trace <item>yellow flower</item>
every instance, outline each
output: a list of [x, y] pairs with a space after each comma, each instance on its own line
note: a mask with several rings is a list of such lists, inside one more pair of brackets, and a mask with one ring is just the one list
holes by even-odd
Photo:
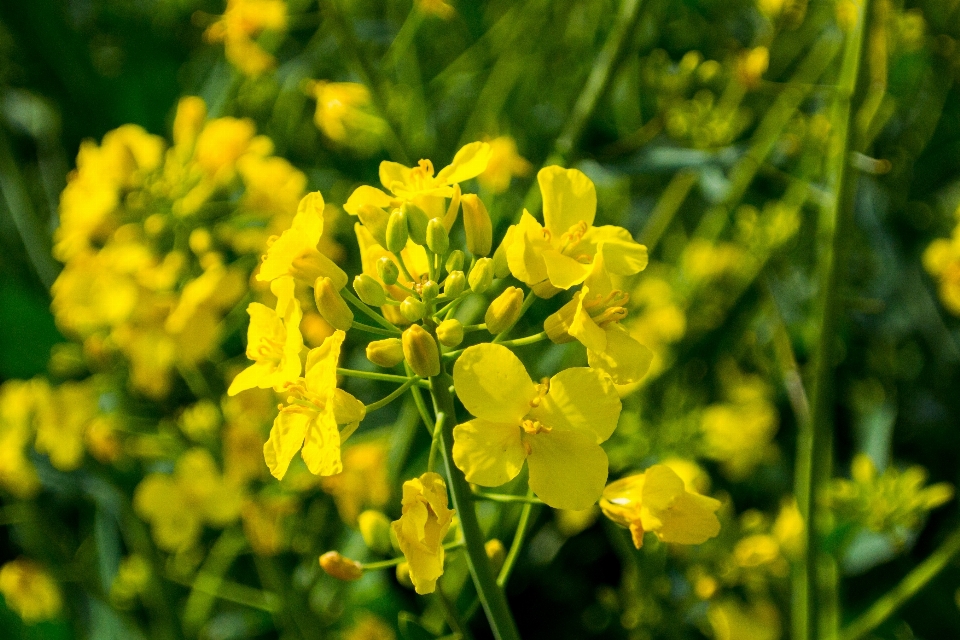
[[410, 576], [417, 593], [421, 595], [431, 593], [435, 590], [437, 580], [443, 573], [444, 554], [443, 541], [451, 524], [454, 511], [449, 509], [446, 485], [442, 477], [434, 472], [426, 472], [418, 478], [403, 482], [402, 516], [392, 526], [402, 552], [410, 567]]
[[324, 221], [323, 217], [324, 201], [320, 192], [313, 192], [306, 195], [301, 201], [290, 228], [277, 237], [272, 237], [256, 278], [260, 281], [269, 281], [288, 275], [306, 282], [312, 285], [320, 277], [329, 277], [338, 291], [347, 283], [347, 274], [317, 249], [323, 232]]
[[[376, 241], [370, 231], [360, 223], [355, 223], [355, 230], [360, 254], [363, 273], [371, 277], [383, 286], [389, 295], [396, 300], [403, 300], [408, 294], [397, 285], [386, 286], [380, 278], [376, 265], [379, 258], [386, 257], [395, 261], [394, 257]], [[421, 277], [429, 274], [428, 259], [425, 248], [408, 240], [407, 246], [401, 251], [400, 255], [411, 275], [417, 282], [410, 282], [402, 272], [399, 276], [398, 283], [410, 288], [419, 283]], [[394, 305], [384, 305], [381, 310], [386, 319], [397, 325], [405, 325], [410, 323], [400, 312], [398, 307]]]
[[644, 532], [654, 532], [662, 542], [682, 544], [699, 544], [719, 534], [720, 524], [715, 514], [720, 505], [719, 501], [688, 490], [683, 481], [669, 466], [658, 464], [651, 467], [644, 473], [623, 478], [612, 483], [604, 489], [600, 506], [606, 516], [618, 524], [629, 528], [635, 545], [638, 549], [642, 547]]
[[728, 402], [710, 405], [704, 411], [701, 418], [701, 427], [704, 439], [704, 455], [721, 463], [722, 470], [730, 479], [739, 480], [745, 478], [766, 458], [774, 445], [772, 441], [778, 428], [778, 417], [776, 409], [770, 399], [772, 392], [768, 385], [757, 376], [743, 374], [732, 368], [722, 375], [726, 378]]
[[284, 277], [273, 281], [271, 289], [277, 297], [277, 306], [275, 311], [259, 303], [251, 303], [247, 310], [250, 317], [246, 355], [255, 362], [235, 377], [228, 390], [228, 395], [233, 395], [251, 388], [282, 388], [285, 384], [295, 382], [300, 376], [301, 370], [300, 351], [304, 348], [299, 326], [302, 315], [300, 305], [294, 295], [294, 283], [292, 278]]
[[[485, 170], [490, 156], [490, 144], [483, 142], [474, 142], [466, 145], [458, 151], [452, 162], [435, 176], [432, 161], [421, 159], [416, 167], [410, 168], [395, 162], [381, 162], [379, 175], [383, 187], [390, 191], [392, 196], [372, 186], [360, 186], [350, 196], [344, 208], [350, 215], [357, 215], [361, 206], [368, 205], [381, 209], [396, 208], [409, 201], [423, 209], [429, 218], [444, 218], [446, 213], [445, 199], [454, 196], [454, 185], [478, 176]], [[449, 229], [454, 221], [445, 219], [444, 224]]]
[[99, 394], [92, 381], [65, 382], [58, 386], [48, 390], [38, 400], [36, 420], [37, 434], [35, 445], [37, 451], [48, 455], [53, 466], [61, 471], [69, 471], [78, 468], [82, 462], [85, 450], [84, 443], [87, 431], [98, 415]]
[[32, 561], [22, 558], [6, 563], [0, 570], [0, 592], [4, 597], [7, 606], [18, 614], [25, 623], [31, 624], [54, 618], [59, 614], [62, 605], [60, 591], [56, 583], [43, 567]]
[[207, 29], [204, 36], [208, 42], [224, 42], [226, 57], [245, 74], [253, 76], [263, 73], [275, 64], [274, 58], [260, 47], [253, 39], [263, 31], [282, 31], [286, 29], [287, 21], [287, 6], [283, 0], [228, 0], [224, 15]]
[[454, 462], [466, 474], [467, 481], [484, 486], [499, 486], [516, 477], [526, 460], [529, 466], [529, 486], [540, 499], [553, 508], [579, 510], [592, 506], [600, 496], [607, 478], [608, 459], [600, 444], [610, 437], [617, 425], [622, 404], [608, 375], [589, 368], [570, 368], [537, 385], [530, 378], [522, 363], [508, 348], [494, 344], [480, 344], [468, 348], [456, 362], [453, 375], [456, 392], [467, 410], [478, 418], [454, 427]]
[[286, 518], [297, 511], [296, 500], [289, 496], [264, 496], [254, 501], [248, 501], [243, 507], [241, 513], [244, 532], [254, 553], [263, 556], [270, 556], [275, 555], [284, 549], [287, 543], [287, 536], [284, 525]]
[[11, 380], [0, 385], [0, 486], [18, 498], [30, 498], [38, 491], [40, 485], [34, 468], [27, 455], [27, 449], [34, 435], [32, 420], [37, 407], [37, 400], [47, 394], [46, 383], [41, 377], [30, 381]]
[[538, 296], [548, 298], [563, 290], [584, 282], [593, 270], [593, 263], [597, 257], [602, 257], [605, 272], [622, 276], [633, 275], [645, 268], [647, 263], [647, 248], [634, 241], [627, 230], [614, 226], [592, 227], [596, 213], [596, 193], [594, 185], [586, 175], [575, 169], [566, 170], [558, 166], [550, 166], [540, 170], [538, 180], [543, 197], [544, 226], [525, 210], [518, 224], [510, 228], [504, 240], [509, 268], [514, 276], [531, 287]]
[[940, 238], [935, 240], [928, 246], [923, 255], [923, 264], [928, 273], [937, 280], [939, 295], [942, 303], [953, 315], [960, 315], [960, 224], [954, 230], [950, 239]]
[[575, 294], [573, 299], [558, 311], [547, 318], [544, 327], [552, 341], [559, 344], [575, 339], [587, 348], [588, 362], [591, 367], [602, 370], [610, 375], [615, 384], [628, 384], [640, 380], [648, 371], [653, 355], [651, 350], [637, 341], [619, 322], [628, 315], [625, 306], [629, 298], [628, 294], [605, 287], [597, 291], [584, 284], [583, 288]]
[[780, 640], [782, 632], [780, 617], [776, 606], [769, 602], [761, 601], [747, 606], [734, 597], [711, 603], [707, 616], [717, 640]]
[[342, 472], [340, 450], [342, 437], [337, 424], [347, 424], [351, 432], [366, 413], [363, 405], [349, 394], [336, 388], [336, 369], [345, 332], [337, 330], [318, 347], [308, 352], [304, 379], [287, 385], [283, 391], [290, 394], [287, 405], [283, 407], [274, 422], [268, 440], [264, 446], [264, 457], [271, 472], [278, 480], [283, 478], [294, 455], [299, 451], [311, 474], [326, 476]]
[[486, 169], [478, 177], [479, 183], [485, 188], [496, 194], [503, 193], [508, 189], [513, 176], [527, 176], [533, 167], [528, 161], [519, 155], [516, 142], [511, 136], [499, 136], [489, 142], [491, 150], [490, 158]]
[[344, 471], [336, 475], [322, 478], [321, 487], [333, 497], [342, 521], [352, 526], [364, 508], [382, 508], [390, 498], [391, 492], [387, 470], [387, 449], [383, 441], [369, 441], [347, 447], [343, 453], [343, 461]]
[[372, 614], [366, 613], [349, 629], [345, 636], [345, 640], [396, 640], [396, 634], [390, 626], [380, 618]]
[[198, 136], [194, 153], [194, 159], [207, 178], [211, 182], [222, 184], [229, 182], [235, 174], [237, 161], [249, 150], [256, 134], [256, 127], [252, 120], [245, 118], [224, 117], [208, 121]]
[[370, 146], [376, 142], [385, 130], [385, 122], [372, 112], [372, 104], [369, 90], [362, 84], [346, 82], [312, 81], [307, 84], [307, 91], [313, 95], [316, 101], [316, 109], [314, 115], [314, 123], [328, 138], [338, 143], [361, 147]]

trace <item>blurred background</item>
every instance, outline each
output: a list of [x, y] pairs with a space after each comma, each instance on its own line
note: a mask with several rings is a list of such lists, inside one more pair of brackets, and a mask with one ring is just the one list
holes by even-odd
[[[269, 236], [287, 227], [302, 194], [319, 188], [327, 203], [322, 251], [355, 274], [360, 266], [353, 226], [341, 207], [357, 184], [377, 184], [381, 160], [445, 166], [465, 142], [491, 140], [495, 160], [474, 186], [493, 215], [496, 242], [525, 206], [537, 211], [536, 169], [552, 162], [582, 169], [598, 186], [598, 223], [622, 225], [650, 249], [651, 263], [631, 284], [627, 328], [656, 354], [652, 372], [625, 395], [620, 428], [607, 444], [612, 478], [667, 460], [701, 491], [723, 500], [721, 535], [702, 546], [678, 549], [654, 542], [634, 551], [627, 533], [596, 515], [533, 509], [531, 533], [507, 592], [523, 637], [760, 640], [791, 638], [791, 583], [805, 535], [794, 497], [801, 441], [812, 416], [822, 425], [816, 553], [823, 567], [818, 624], [833, 638], [934, 552], [943, 561], [920, 592], [858, 638], [960, 638], [960, 564], [940, 547], [960, 523], [953, 487], [960, 481], [960, 230], [960, 1], [946, 0], [550, 0], [463, 2], [434, 0], [37, 0], [0, 3], [0, 565], [0, 638], [292, 638], [411, 639], [451, 637], [442, 599], [419, 599], [388, 569], [345, 584], [320, 573], [316, 556], [330, 548], [370, 561], [395, 555], [366, 543], [357, 520], [364, 509], [399, 515], [399, 482], [422, 470], [430, 443], [411, 404], [398, 405], [365, 420], [345, 454], [345, 474], [321, 481], [302, 471], [278, 484], [268, 474], [260, 451], [278, 402], [272, 393], [227, 398], [226, 385], [245, 364], [246, 304], [271, 296], [250, 277]], [[581, 351], [555, 344], [526, 364], [535, 378], [586, 360]], [[444, 580], [456, 608], [476, 609], [463, 558], [452, 553]], [[520, 509], [481, 512], [492, 535], [510, 540]], [[304, 339], [314, 346], [330, 332], [316, 313], [304, 317]], [[350, 379], [347, 389], [368, 403], [385, 392], [373, 382]], [[364, 369], [363, 344], [348, 342], [346, 362]], [[481, 614], [460, 633], [490, 638]], [[530, 333], [561, 303], [523, 319]]]

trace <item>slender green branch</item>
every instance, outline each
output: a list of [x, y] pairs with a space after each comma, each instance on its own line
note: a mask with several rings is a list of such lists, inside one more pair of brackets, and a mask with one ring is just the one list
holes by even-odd
[[342, 296], [353, 304], [356, 308], [386, 329], [392, 332], [398, 332], [396, 327], [382, 316], [376, 312], [345, 287], [341, 291]]
[[421, 380], [419, 377], [413, 377], [398, 388], [380, 400], [365, 406], [366, 412], [368, 414], [386, 406], [396, 399], [403, 395], [408, 389]]
[[472, 325], [468, 325], [463, 327], [464, 333], [467, 333], [476, 331], [485, 330], [486, 326], [485, 322], [480, 324]]
[[487, 501], [501, 503], [519, 503], [540, 505], [544, 504], [539, 498], [523, 495], [498, 494], [492, 493], [474, 492], [473, 496], [475, 500]]
[[[379, 570], [396, 566], [406, 561], [405, 555], [389, 559], [370, 563], [361, 563], [361, 567], [365, 571]], [[464, 542], [461, 540], [443, 544], [443, 550], [450, 551], [458, 549], [464, 546]]]
[[501, 342], [500, 344], [504, 346], [523, 346], [536, 343], [548, 339], [547, 333], [545, 331], [530, 336]]
[[355, 329], [376, 335], [379, 335], [389, 337], [396, 337], [403, 334], [397, 329], [390, 330], [363, 324], [357, 322], [353, 322], [351, 328]]
[[[404, 260], [399, 252], [393, 252], [400, 270], [403, 274], [411, 283], [416, 284], [416, 281], [406, 266]], [[404, 286], [398, 282], [397, 284], [407, 291], [417, 296], [416, 292]]]
[[433, 432], [428, 458], [428, 463], [427, 467], [428, 471], [434, 471], [436, 464], [436, 457], [439, 451], [441, 438], [440, 433], [446, 415], [441, 412], [437, 417], [437, 418]]
[[[499, 573], [497, 580], [502, 589], [506, 584], [518, 558], [526, 536], [529, 527], [532, 521], [532, 514], [534, 503], [530, 502], [526, 502], [523, 506], [511, 546]], [[532, 492], [528, 490], [527, 497], [531, 496]]]
[[890, 591], [875, 602], [869, 609], [843, 630], [840, 640], [859, 640], [874, 630], [929, 583], [935, 577], [960, 553], [960, 529], [957, 529], [929, 556], [909, 573]]
[[[433, 420], [430, 419], [428, 410], [425, 402], [417, 386], [411, 389], [411, 390], [415, 405], [425, 427], [432, 436], [434, 430], [430, 428]], [[405, 361], [404, 365], [406, 370], [409, 375], [414, 375], [408, 364]]]
[[[354, 377], [364, 379], [384, 381], [405, 384], [409, 382], [413, 376], [404, 376], [374, 372], [363, 371], [341, 368], [337, 368], [337, 374], [349, 377]], [[430, 382], [420, 379], [415, 384], [419, 387], [430, 388]]]

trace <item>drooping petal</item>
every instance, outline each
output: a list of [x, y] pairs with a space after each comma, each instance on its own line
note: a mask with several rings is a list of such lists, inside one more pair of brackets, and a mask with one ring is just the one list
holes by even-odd
[[676, 500], [667, 512], [662, 512], [658, 515], [663, 525], [655, 533], [663, 542], [685, 544], [700, 544], [717, 535], [721, 527], [719, 520], [715, 514], [721, 504], [718, 500], [705, 496], [684, 491]]
[[332, 401], [310, 421], [304, 438], [301, 455], [308, 468], [313, 475], [328, 476], [337, 474], [342, 471], [340, 435], [334, 413]]
[[567, 169], [557, 166], [549, 166], [540, 170], [537, 177], [543, 197], [544, 222], [547, 229], [558, 239], [578, 223], [585, 222], [588, 227], [592, 225], [595, 218], [597, 199], [594, 184], [585, 174], [575, 169]]
[[251, 365], [236, 375], [229, 387], [227, 393], [230, 397], [242, 392], [263, 385], [261, 388], [268, 388], [272, 386], [271, 379], [275, 369], [266, 361], [259, 361]]
[[590, 300], [591, 292], [589, 287], [584, 286], [577, 297], [577, 306], [568, 329], [569, 334], [575, 338], [590, 350], [605, 351], [607, 347], [607, 333], [597, 325], [584, 307], [584, 302]]
[[652, 362], [653, 352], [633, 338], [628, 331], [619, 324], [615, 323], [605, 327], [606, 343], [605, 349], [601, 351], [588, 350], [588, 362], [591, 367], [602, 370], [609, 374], [615, 384], [623, 385], [639, 381], [648, 371]]
[[521, 429], [517, 423], [496, 423], [485, 420], [477, 419], [455, 426], [454, 431], [453, 459], [456, 465], [465, 475], [468, 482], [488, 487], [499, 486], [515, 478], [522, 468], [525, 454], [521, 441]]
[[363, 185], [355, 189], [348, 199], [343, 208], [349, 215], [358, 215], [358, 211], [361, 206], [368, 204], [378, 208], [385, 209], [392, 205], [394, 198], [381, 190], [371, 186]]
[[263, 357], [258, 350], [261, 343], [264, 339], [273, 341], [284, 339], [284, 328], [280, 316], [272, 309], [263, 304], [254, 302], [248, 305], [247, 312], [250, 318], [247, 334], [247, 357], [252, 360], [259, 360]]
[[453, 375], [456, 393], [468, 411], [475, 416], [496, 423], [518, 424], [531, 408], [530, 402], [537, 394], [537, 387], [530, 378], [522, 363], [512, 351], [501, 345], [486, 343], [467, 348], [456, 362]]
[[476, 177], [485, 171], [491, 155], [491, 146], [485, 142], [474, 142], [466, 145], [458, 151], [450, 165], [441, 170], [437, 176], [437, 181], [443, 184], [452, 185]]
[[269, 437], [264, 446], [264, 457], [272, 475], [278, 479], [282, 480], [294, 455], [299, 451], [304, 441], [308, 426], [313, 417], [313, 413], [296, 407], [283, 409], [274, 421]]
[[315, 247], [319, 241], [322, 234], [324, 225], [323, 212], [325, 205], [321, 192], [317, 191], [306, 194], [301, 200], [290, 227], [299, 233], [306, 243]]
[[411, 168], [395, 162], [389, 161], [382, 161], [378, 170], [381, 183], [385, 188], [395, 193], [394, 186], [398, 183], [405, 186], [409, 181], [411, 172]]
[[618, 238], [604, 241], [598, 245], [598, 253], [603, 255], [606, 267], [611, 273], [622, 276], [633, 275], [645, 269], [648, 263], [648, 252], [647, 247], [630, 239], [622, 239]]
[[333, 334], [327, 337], [319, 347], [311, 349], [307, 356], [305, 372], [306, 387], [310, 394], [322, 397], [325, 401], [331, 397], [336, 387], [336, 370], [342, 344], [345, 338], [345, 332], [336, 329]]
[[588, 434], [597, 444], [607, 440], [616, 428], [622, 407], [621, 401], [609, 376], [587, 367], [576, 367], [563, 370], [550, 379], [548, 392], [543, 398], [538, 407], [529, 412], [530, 417], [557, 431], [574, 431]]
[[[659, 464], [649, 467], [645, 473], [645, 481], [643, 487], [642, 503], [644, 507], [656, 513], [670, 508], [676, 500], [685, 490], [683, 480], [671, 469], [665, 465]], [[645, 526], [648, 531], [654, 527]]]
[[556, 429], [550, 432], [543, 432], [533, 435], [524, 435], [523, 440], [531, 448], [527, 459], [529, 470], [529, 487], [548, 506], [559, 509], [581, 510], [592, 506], [601, 496], [608, 474], [608, 462], [607, 455], [589, 432]]
[[531, 286], [542, 281], [547, 280], [548, 276], [542, 255], [543, 251], [551, 249], [549, 243], [544, 239], [542, 226], [525, 209], [519, 223], [513, 228], [513, 232], [508, 234], [511, 240], [506, 250], [508, 265], [511, 272], [517, 279]]
[[553, 285], [561, 289], [568, 289], [585, 281], [591, 270], [591, 265], [582, 263], [569, 256], [565, 255], [554, 249], [543, 250], [541, 255], [544, 262], [548, 278]]

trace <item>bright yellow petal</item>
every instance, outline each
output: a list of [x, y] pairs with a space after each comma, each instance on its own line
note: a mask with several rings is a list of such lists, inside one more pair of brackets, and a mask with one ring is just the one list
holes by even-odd
[[233, 396], [243, 391], [257, 387], [266, 382], [262, 388], [267, 388], [273, 385], [269, 382], [274, 372], [273, 367], [266, 362], [256, 362], [236, 375], [229, 387], [227, 392], [229, 396]]
[[298, 408], [282, 410], [274, 421], [269, 437], [264, 446], [264, 457], [272, 475], [278, 479], [282, 480], [294, 455], [300, 450], [309, 424], [313, 417], [312, 413]]
[[[645, 473], [645, 480], [643, 489], [642, 502], [643, 506], [655, 513], [668, 509], [685, 491], [685, 486], [682, 479], [668, 466], [661, 464], [650, 466]], [[651, 528], [646, 526], [644, 528], [649, 530]]]
[[519, 424], [522, 419], [530, 410], [530, 402], [537, 394], [537, 389], [520, 360], [507, 348], [501, 345], [486, 343], [467, 348], [456, 362], [453, 375], [455, 391], [467, 410], [476, 417], [497, 423]]
[[611, 273], [622, 276], [633, 275], [645, 269], [648, 263], [648, 254], [647, 247], [630, 239], [626, 240], [618, 238], [602, 242], [598, 247], [598, 253], [602, 254], [606, 267]]
[[316, 246], [322, 235], [324, 222], [323, 213], [325, 205], [321, 192], [317, 191], [306, 194], [301, 200], [290, 228], [296, 230], [304, 238], [306, 243]]
[[568, 329], [569, 334], [590, 350], [605, 351], [607, 347], [607, 333], [598, 326], [583, 307], [584, 299], [589, 301], [592, 294], [589, 287], [584, 286], [577, 297], [577, 306]]
[[679, 496], [670, 509], [659, 514], [662, 525], [655, 533], [663, 542], [683, 544], [700, 544], [717, 535], [721, 528], [720, 523], [715, 513], [720, 507], [720, 502], [712, 498], [689, 492], [685, 492]]
[[394, 189], [396, 184], [405, 185], [409, 182], [411, 168], [398, 163], [389, 161], [382, 161], [378, 170], [381, 183], [383, 187], [395, 193]]
[[458, 425], [454, 429], [453, 459], [457, 467], [463, 472], [469, 482], [488, 487], [499, 486], [515, 478], [522, 468], [525, 454], [521, 441], [521, 430], [518, 424], [498, 423], [477, 419]]
[[548, 278], [553, 285], [562, 289], [567, 289], [583, 282], [591, 272], [591, 265], [582, 263], [554, 249], [542, 251], [541, 255], [544, 262]]
[[558, 239], [578, 223], [585, 222], [588, 227], [592, 225], [595, 217], [597, 200], [594, 184], [585, 174], [575, 169], [564, 169], [558, 166], [549, 166], [538, 171], [538, 180], [543, 197], [544, 225]]
[[653, 352], [633, 338], [628, 331], [619, 324], [616, 323], [605, 327], [606, 345], [605, 350], [599, 351], [588, 350], [588, 362], [591, 367], [602, 370], [609, 374], [615, 384], [622, 385], [638, 381], [646, 374], [650, 367], [653, 356]]
[[332, 396], [336, 385], [336, 370], [339, 358], [341, 346], [345, 338], [345, 333], [341, 330], [336, 330], [333, 334], [324, 339], [323, 343], [318, 347], [310, 350], [306, 358], [305, 377], [307, 390], [312, 394], [318, 395], [326, 400]]
[[441, 170], [437, 176], [437, 181], [443, 184], [452, 185], [476, 177], [486, 170], [491, 154], [491, 146], [485, 142], [474, 142], [466, 145], [458, 151], [450, 165]]
[[269, 341], [283, 340], [285, 330], [280, 316], [272, 309], [260, 303], [253, 302], [247, 308], [247, 312], [250, 318], [247, 334], [247, 357], [252, 360], [260, 360], [262, 356], [258, 350], [261, 343], [265, 339]]
[[531, 452], [527, 459], [529, 467], [529, 486], [536, 495], [549, 506], [559, 509], [581, 510], [592, 506], [601, 496], [608, 474], [608, 458], [591, 433], [580, 431], [555, 430], [551, 432], [542, 432], [532, 436], [524, 435], [524, 442], [528, 444]]
[[378, 208], [385, 209], [391, 206], [394, 200], [391, 196], [372, 186], [363, 185], [354, 190], [343, 207], [349, 215], [358, 215], [359, 208], [363, 205], [368, 204]]
[[329, 401], [327, 407], [315, 415], [314, 419], [310, 421], [303, 443], [301, 455], [308, 468], [313, 475], [328, 476], [338, 474], [343, 470], [340, 453], [341, 447], [340, 436], [333, 409], [333, 403]]
[[510, 235], [511, 240], [506, 250], [508, 265], [511, 272], [517, 279], [529, 285], [544, 281], [548, 277], [542, 254], [544, 250], [549, 250], [550, 246], [543, 236], [543, 227], [525, 209], [520, 220]]
[[611, 436], [617, 425], [622, 405], [616, 390], [609, 377], [588, 367], [576, 367], [563, 370], [550, 379], [549, 390], [537, 408], [531, 411], [528, 416], [555, 430], [583, 432], [593, 438], [595, 443], [603, 442]]

